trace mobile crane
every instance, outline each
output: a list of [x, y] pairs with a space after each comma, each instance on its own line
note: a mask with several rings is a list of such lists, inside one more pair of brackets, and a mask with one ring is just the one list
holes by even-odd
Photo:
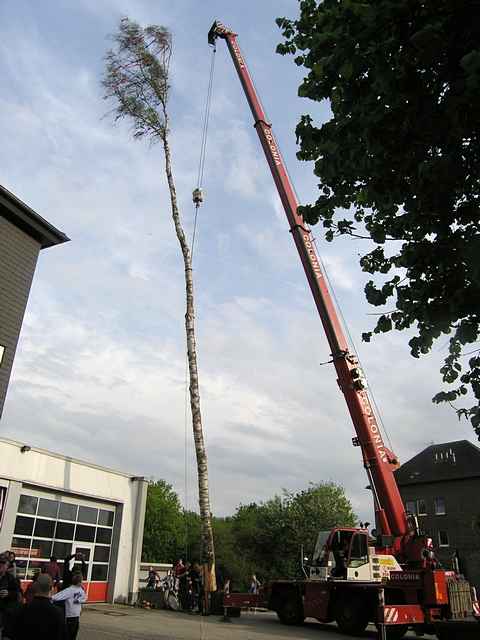
[[[208, 33], [209, 44], [215, 45], [218, 38], [225, 40], [254, 118], [254, 123], [284, 209], [331, 351], [331, 357], [356, 433], [352, 443], [360, 448], [374, 501], [377, 531], [373, 544], [367, 528], [336, 528], [328, 532], [320, 532], [309, 571], [302, 580], [274, 580], [267, 585], [260, 596], [261, 603], [277, 613], [280, 621], [286, 624], [299, 624], [308, 616], [324, 622], [336, 621], [341, 631], [354, 635], [362, 633], [370, 622], [378, 625], [389, 639], [399, 640], [411, 626], [419, 633], [435, 630], [439, 638], [457, 638], [459, 632], [471, 638], [480, 636], [480, 610], [475, 591], [463, 577], [439, 568], [432, 549], [431, 540], [420, 532], [416, 517], [406, 513], [394, 475], [399, 463], [394, 453], [385, 446], [377, 420], [368, 396], [365, 380], [357, 357], [351, 352], [329, 290], [321, 262], [318, 258], [311, 233], [298, 211], [298, 203], [279, 148], [263, 109], [237, 41], [237, 34], [216, 20]], [[260, 598], [233, 593], [225, 596], [225, 607], [240, 607], [258, 603]]]

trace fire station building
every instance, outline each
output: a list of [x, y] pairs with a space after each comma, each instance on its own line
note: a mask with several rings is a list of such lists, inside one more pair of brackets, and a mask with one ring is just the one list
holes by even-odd
[[17, 557], [17, 575], [23, 580], [30, 580], [53, 555], [57, 558], [62, 569], [64, 558], [74, 552], [82, 552], [87, 569], [88, 602], [129, 602], [135, 598], [139, 577], [147, 488], [147, 482], [143, 479], [6, 439], [0, 437], [0, 457], [2, 461], [0, 480], [0, 550], [14, 550]]
[[[74, 553], [83, 553], [89, 602], [132, 602], [138, 589], [147, 489], [145, 479], [37, 448], [31, 443], [22, 443], [0, 437], [0, 551], [11, 550], [17, 555], [17, 574], [23, 582], [30, 580], [52, 556], [56, 556], [62, 571], [65, 558]], [[1, 417], [25, 311], [38, 257], [41, 250], [66, 242], [68, 238], [9, 191], [0, 185], [0, 413]]]

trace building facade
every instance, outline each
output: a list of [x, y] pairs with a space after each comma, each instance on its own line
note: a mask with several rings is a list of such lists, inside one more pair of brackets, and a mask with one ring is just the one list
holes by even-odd
[[0, 418], [2, 413], [17, 345], [37, 260], [40, 250], [68, 241], [67, 236], [59, 231], [6, 189], [0, 185]]
[[0, 550], [13, 550], [17, 557], [17, 574], [23, 582], [30, 580], [52, 556], [57, 557], [62, 571], [64, 558], [73, 553], [83, 553], [87, 569], [86, 583], [89, 602], [134, 602], [138, 590], [139, 576], [148, 483], [144, 479], [2, 438], [0, 442], [0, 458], [2, 462], [0, 474]]
[[407, 512], [417, 515], [421, 530], [432, 538], [438, 558], [445, 568], [451, 568], [454, 562], [476, 588], [480, 588], [480, 449], [467, 440], [431, 445], [400, 467], [395, 474]]

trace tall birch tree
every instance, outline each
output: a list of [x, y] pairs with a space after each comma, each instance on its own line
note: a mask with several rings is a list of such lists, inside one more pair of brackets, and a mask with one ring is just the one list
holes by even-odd
[[185, 324], [188, 360], [190, 403], [197, 464], [201, 531], [202, 562], [208, 565], [210, 575], [214, 575], [214, 565], [215, 559], [209, 493], [207, 457], [202, 427], [195, 333], [194, 294], [191, 253], [181, 221], [176, 192], [169, 139], [169, 116], [167, 108], [169, 95], [169, 72], [172, 53], [172, 34], [165, 27], [153, 25], [144, 28], [127, 18], [120, 20], [118, 32], [113, 36], [115, 46], [106, 53], [106, 65], [102, 83], [105, 92], [104, 98], [115, 102], [113, 113], [115, 120], [126, 119], [130, 121], [134, 139], [144, 139], [161, 144], [164, 152], [165, 170], [170, 196], [171, 213], [184, 264], [186, 299]]

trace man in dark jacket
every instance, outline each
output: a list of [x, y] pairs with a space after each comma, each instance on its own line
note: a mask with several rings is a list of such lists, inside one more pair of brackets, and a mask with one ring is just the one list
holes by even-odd
[[18, 602], [19, 591], [19, 587], [17, 582], [13, 576], [8, 570], [9, 564], [8, 558], [3, 553], [0, 557], [0, 630], [4, 627], [9, 613], [13, 610]]
[[16, 619], [13, 632], [13, 640], [67, 640], [65, 619], [64, 612], [50, 601], [50, 597], [52, 589], [52, 582], [51, 577], [47, 574], [41, 574], [36, 583], [35, 595], [32, 602], [24, 607], [19, 613]]
[[62, 590], [72, 585], [72, 577], [74, 572], [78, 572], [78, 570], [75, 570], [75, 561], [81, 561], [81, 572], [84, 580], [88, 579], [87, 578], [87, 566], [84, 560], [84, 557], [82, 553], [74, 553], [67, 556], [64, 560], [63, 576], [62, 585]]

